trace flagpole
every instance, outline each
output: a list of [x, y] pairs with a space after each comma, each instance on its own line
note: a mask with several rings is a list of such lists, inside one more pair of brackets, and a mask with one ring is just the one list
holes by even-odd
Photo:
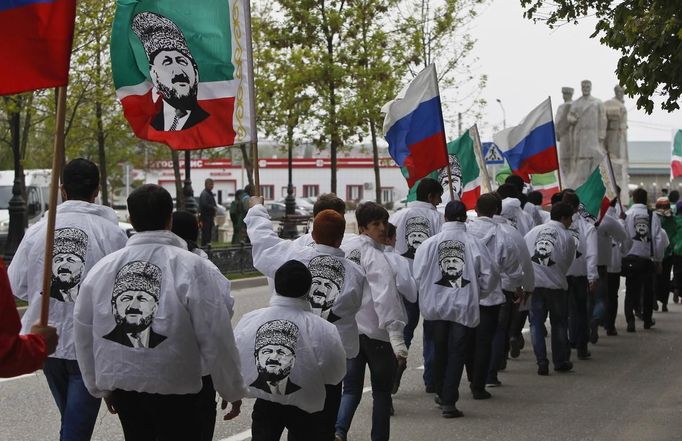
[[485, 164], [485, 160], [483, 156], [481, 144], [480, 139], [480, 135], [478, 129], [477, 124], [474, 124], [473, 131], [470, 128], [470, 132], [473, 132], [474, 137], [474, 150], [476, 155], [479, 162], [479, 167], [482, 171], [484, 175], [484, 179], [486, 192], [492, 192], [492, 186], [487, 168]]
[[558, 152], [556, 136], [556, 130], [554, 124], [554, 117], [551, 96], [549, 96], [550, 111], [553, 127], [553, 132], [555, 151], [557, 163], [557, 168], [558, 174], [557, 172], [559, 186], [559, 190], [562, 191], [563, 189], [561, 177], [561, 170]]
[[244, 0], [246, 50], [248, 61], [247, 66], [249, 78], [249, 88], [248, 92], [249, 96], [250, 132], [250, 139], [253, 169], [253, 174], [255, 189], [255, 195], [260, 196], [259, 158], [258, 151], [258, 140], [256, 122], [256, 101], [253, 59], [252, 31], [251, 22], [251, 11], [250, 0]]
[[621, 214], [625, 212], [621, 201], [620, 194], [617, 189], [617, 182], [615, 178], [615, 172], [614, 172], [609, 152], [606, 149], [606, 157], [605, 155], [607, 166], [607, 172], [609, 176], [609, 180], [611, 181], [612, 190], [616, 196], [621, 210]]
[[52, 264], [57, 203], [57, 199], [59, 182], [59, 172], [61, 169], [61, 160], [64, 150], [64, 133], [66, 106], [66, 96], [67, 90], [65, 85], [56, 89], [57, 95], [56, 122], [52, 163], [51, 182], [50, 187], [46, 236], [41, 304], [40, 321], [40, 326], [45, 326], [48, 324], [50, 293], [50, 287], [52, 272]]
[[442, 134], [443, 134], [442, 138], [443, 144], [445, 151], [447, 160], [448, 183], [450, 198], [451, 201], [459, 200], [459, 196], [456, 200], [455, 198], [455, 194], [452, 181], [453, 181], [449, 158], [449, 153], [447, 147], [447, 139], [445, 133], [445, 127], [442, 109], [442, 105], [440, 102], [440, 95], [438, 79], [435, 67], [435, 64], [433, 71], [434, 81], [439, 99], [439, 103], [441, 107], [440, 117], [441, 125], [443, 129]]

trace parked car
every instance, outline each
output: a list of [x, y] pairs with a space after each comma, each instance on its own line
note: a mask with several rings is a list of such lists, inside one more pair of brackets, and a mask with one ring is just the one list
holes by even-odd
[[[280, 202], [266, 202], [266, 207], [270, 216], [271, 220], [277, 221], [281, 221], [284, 217], [286, 208], [284, 203]], [[294, 215], [303, 216], [311, 216], [307, 211], [297, 208]]]
[[[295, 198], [296, 204], [296, 209], [301, 211], [305, 213], [307, 215], [312, 215], [313, 211], [314, 203], [311, 202], [305, 199], [299, 198]], [[280, 199], [282, 200], [277, 201], [278, 203], [285, 204], [285, 199]]]

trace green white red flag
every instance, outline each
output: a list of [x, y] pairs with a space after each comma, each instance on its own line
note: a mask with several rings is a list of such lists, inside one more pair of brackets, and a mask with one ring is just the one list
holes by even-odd
[[166, 143], [173, 149], [197, 149], [232, 145], [252, 141], [252, 122], [249, 90], [253, 82], [249, 75], [251, 62], [247, 57], [247, 31], [249, 23], [245, 8], [247, 0], [203, 0], [199, 2], [189, 2], [185, 0], [137, 0], [118, 2], [112, 33], [111, 55], [114, 84], [126, 118], [137, 136], [142, 139]]
[[551, 196], [560, 191], [560, 188], [558, 180], [557, 171], [552, 171], [552, 172], [541, 174], [535, 174], [531, 175], [531, 187], [533, 191], [540, 191], [543, 196], [543, 200], [542, 205], [551, 205]]
[[[448, 143], [447, 146], [449, 165], [451, 171], [453, 188], [457, 197], [466, 205], [467, 209], [473, 209], [481, 193], [481, 184], [482, 180], [480, 168], [478, 164], [474, 147], [475, 137], [473, 133], [476, 127], [472, 127], [460, 137]], [[434, 171], [427, 176], [439, 181], [444, 188], [443, 199], [444, 204], [449, 201], [449, 176], [447, 167], [443, 167], [442, 169]], [[416, 190], [420, 181], [417, 181], [410, 189], [407, 199], [409, 201], [416, 200]], [[405, 176], [406, 170], [403, 168], [402, 171]]]
[[682, 175], [682, 130], [677, 130], [674, 136], [673, 141], [672, 149], [671, 168], [671, 178], [673, 179], [677, 177]]
[[576, 193], [581, 201], [581, 208], [593, 218], [598, 220], [602, 217], [609, 206], [609, 200], [607, 196], [607, 189], [609, 186], [607, 171], [604, 162], [594, 169], [594, 170], [583, 184], [576, 188]]

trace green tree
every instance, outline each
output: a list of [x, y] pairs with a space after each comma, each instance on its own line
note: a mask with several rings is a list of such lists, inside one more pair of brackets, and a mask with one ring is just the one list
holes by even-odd
[[668, 112], [679, 109], [678, 102], [682, 93], [682, 9], [679, 1], [663, 0], [554, 0], [550, 1], [536, 0], [521, 0], [521, 5], [526, 9], [524, 16], [535, 21], [545, 22], [550, 28], [567, 23], [576, 23], [583, 17], [597, 17], [597, 23], [591, 38], [598, 37], [601, 43], [620, 52], [621, 56], [617, 64], [616, 74], [626, 93], [632, 97], [637, 97], [637, 107], [642, 108], [648, 113], [652, 112], [654, 104], [653, 98], [657, 95], [666, 96], [660, 107]]

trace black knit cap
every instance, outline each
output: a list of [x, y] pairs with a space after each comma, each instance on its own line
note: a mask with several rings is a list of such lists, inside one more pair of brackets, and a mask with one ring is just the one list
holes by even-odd
[[275, 273], [275, 289], [278, 294], [285, 297], [300, 297], [305, 295], [309, 292], [312, 282], [312, 275], [306, 266], [301, 262], [294, 260], [290, 260], [282, 265]]

